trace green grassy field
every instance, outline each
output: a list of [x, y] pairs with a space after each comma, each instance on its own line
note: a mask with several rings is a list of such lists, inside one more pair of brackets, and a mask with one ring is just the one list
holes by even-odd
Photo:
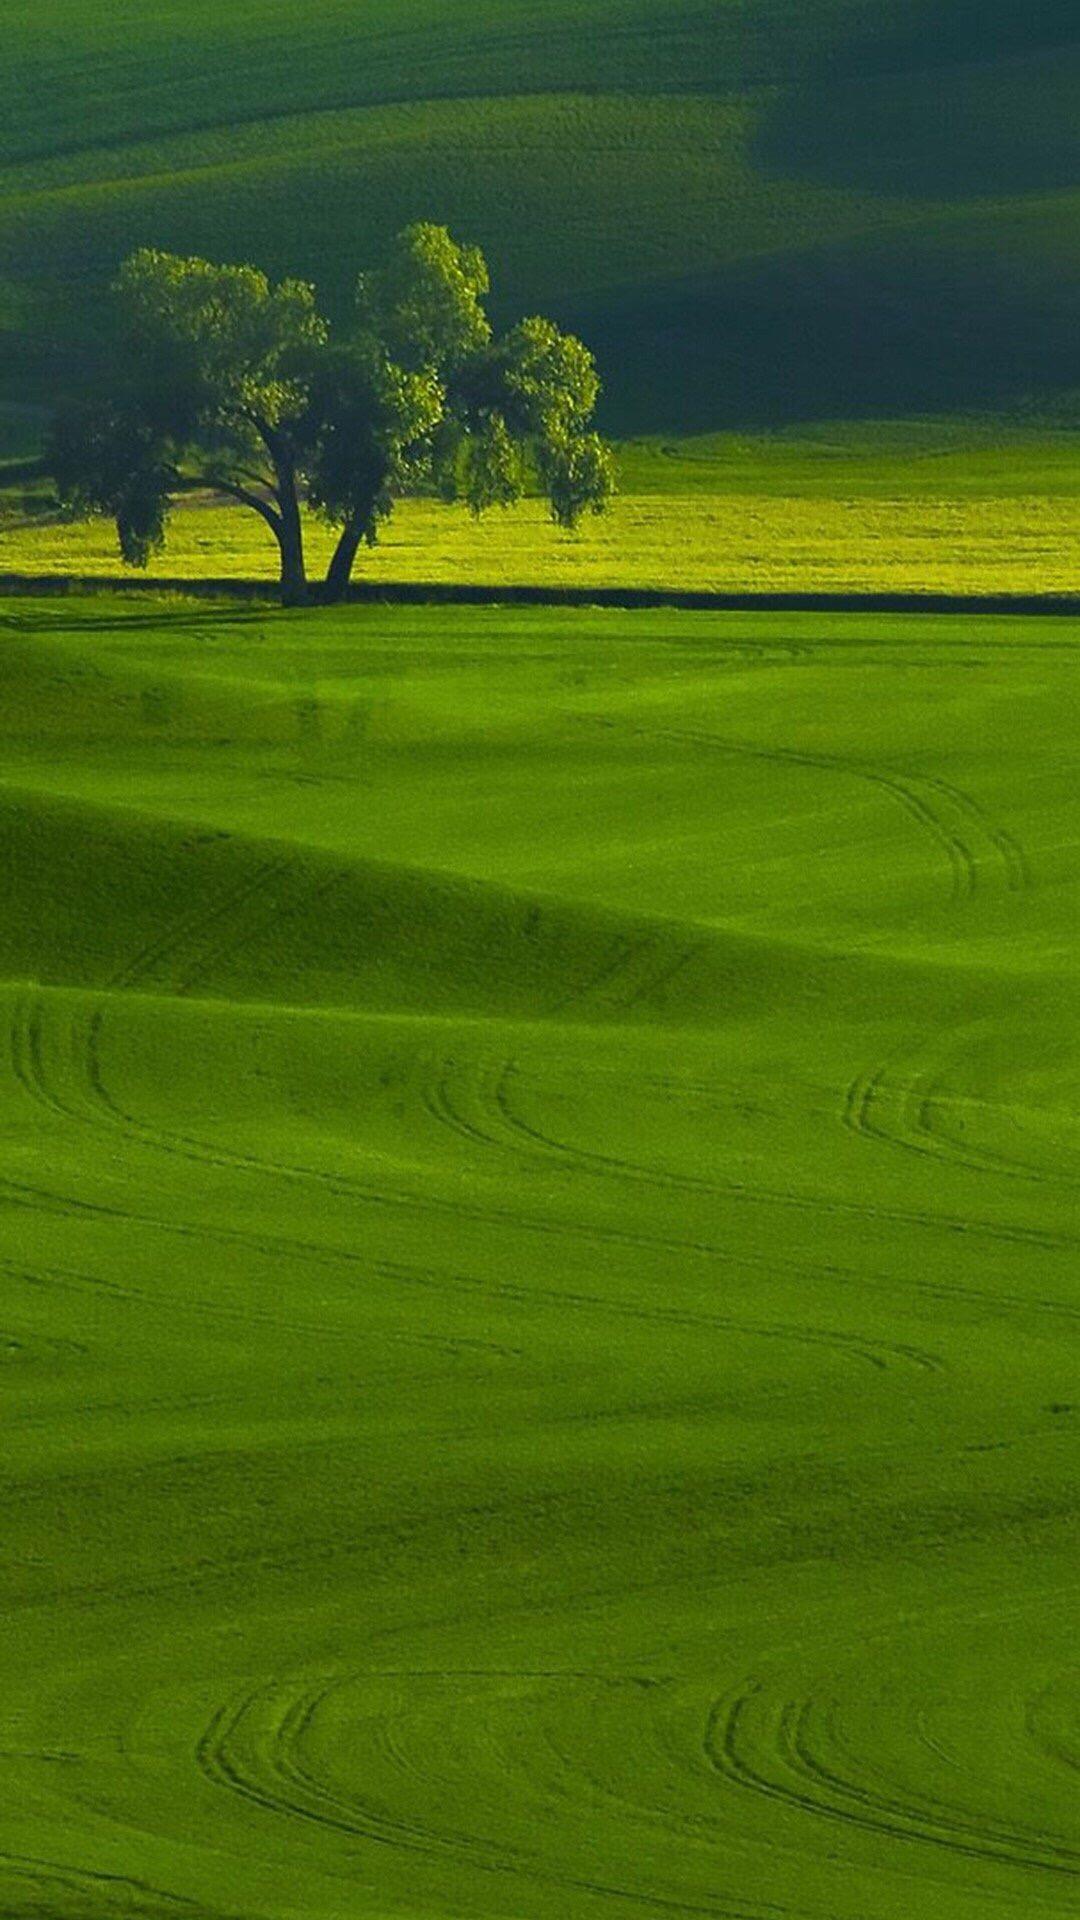
[[86, 377], [102, 290], [123, 252], [146, 242], [313, 275], [333, 306], [343, 302], [355, 273], [407, 219], [443, 220], [487, 248], [505, 312], [540, 304], [585, 330], [608, 374], [608, 426], [621, 432], [694, 433], [764, 420], [876, 417], [980, 405], [1008, 411], [1035, 396], [1052, 408], [1077, 383], [1075, 345], [1080, 303], [1080, 135], [1075, 108], [1080, 49], [1072, 0], [743, 0], [555, 0], [543, 8], [506, 0], [315, 0], [301, 9], [283, 0], [158, 0], [133, 22], [128, 0], [51, 0], [47, 18], [0, 0], [9, 89], [0, 141], [0, 335], [3, 391], [44, 396]]
[[36, 1920], [556, 1920], [707, 1915], [723, 1920], [1062, 1920], [1078, 1911], [1080, 1714], [1075, 1645], [1078, 1271], [1077, 624], [396, 609], [291, 616], [146, 599], [8, 602], [3, 608], [0, 983], [7, 1037], [0, 1100], [5, 1433], [0, 1591], [0, 1912]]
[[[631, 440], [618, 447], [619, 495], [603, 519], [587, 518], [576, 536], [558, 534], [536, 498], [477, 523], [464, 511], [429, 500], [406, 501], [382, 532], [378, 549], [361, 552], [356, 578], [380, 582], [652, 588], [726, 591], [1074, 594], [1080, 589], [1080, 470], [1074, 433], [1035, 421], [1013, 423], [977, 416], [866, 423], [838, 421], [768, 432]], [[22, 483], [0, 493], [0, 574], [113, 577], [122, 571], [111, 522], [60, 522], [44, 486]], [[239, 508], [205, 501], [175, 514], [166, 547], [149, 568], [150, 579], [232, 578], [274, 581], [277, 551], [259, 519]], [[308, 550], [313, 569], [324, 568], [333, 543], [311, 515]]]
[[[685, 495], [654, 492], [621, 496], [602, 521], [588, 520], [576, 537], [556, 533], [541, 503], [533, 500], [477, 524], [465, 511], [425, 500], [404, 504], [374, 551], [362, 551], [355, 574], [360, 582], [757, 592], [1073, 595], [1080, 589], [1080, 499], [1063, 472], [1061, 490], [1026, 495], [980, 490], [952, 493], [945, 475], [930, 493], [827, 492], [784, 495], [773, 492], [714, 493], [705, 486]], [[265, 582], [270, 593], [277, 575], [277, 549], [257, 516], [238, 508], [206, 505], [177, 513], [167, 546], [147, 570], [149, 580], [239, 579]], [[0, 524], [0, 574], [111, 579], [123, 574], [113, 528], [103, 521], [69, 524], [14, 513]], [[309, 542], [309, 560], [321, 572], [332, 550], [331, 536], [315, 522]]]
[[[1079, 621], [380, 607], [289, 614], [171, 593], [0, 598], [0, 1389], [0, 1920], [1074, 1920], [1080, 1912], [1080, 1675], [1076, 1653], [1080, 1281]], [[500, 321], [539, 309], [580, 330], [599, 354], [621, 485], [611, 516], [559, 536], [535, 499], [480, 526], [429, 499], [407, 503], [357, 573], [368, 580], [845, 593], [1076, 593], [1080, 544], [1080, 28], [1065, 0], [181, 0], [0, 0], [0, 574], [103, 577], [120, 571], [108, 525], [62, 523], [34, 461], [56, 400], [88, 389], [102, 360], [105, 291], [121, 257], [144, 243], [313, 277], [331, 314], [403, 223], [435, 219], [487, 251]], [[274, 579], [274, 549], [257, 519], [204, 499], [180, 510], [150, 579]]]

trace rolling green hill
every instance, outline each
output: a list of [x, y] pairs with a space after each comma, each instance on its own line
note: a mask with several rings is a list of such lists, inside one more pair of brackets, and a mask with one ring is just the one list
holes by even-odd
[[122, 253], [142, 241], [309, 274], [340, 307], [355, 271], [407, 219], [437, 217], [486, 246], [506, 312], [542, 305], [588, 333], [608, 370], [608, 425], [620, 431], [694, 432], [755, 422], [1025, 405], [1051, 411], [1073, 385], [1080, 298], [1080, 41], [1071, 4], [983, 0], [561, 0], [540, 10], [522, 0], [311, 0], [302, 10], [283, 0], [160, 0], [133, 19], [127, 0], [55, 0], [44, 18], [0, 0], [8, 89], [0, 141], [0, 383], [11, 398], [81, 378], [103, 286]]
[[0, 1580], [0, 1912], [24, 1920], [1014, 1920], [1067, 1920], [1080, 1874], [1076, 1580], [1080, 1006], [1076, 978], [1079, 623], [396, 608], [288, 616], [131, 596], [3, 604], [0, 688], [0, 1381], [4, 1414]]

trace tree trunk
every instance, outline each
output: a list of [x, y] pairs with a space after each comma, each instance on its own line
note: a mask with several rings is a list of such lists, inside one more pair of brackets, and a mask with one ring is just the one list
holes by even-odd
[[310, 599], [304, 559], [302, 541], [291, 538], [283, 531], [279, 541], [280, 553], [280, 593], [282, 605], [288, 607], [305, 605]]
[[345, 599], [350, 584], [354, 562], [363, 536], [363, 528], [359, 523], [350, 522], [345, 525], [340, 535], [328, 568], [323, 597], [328, 604], [337, 604]]
[[279, 472], [280, 531], [279, 542], [281, 561], [280, 583], [282, 604], [286, 606], [298, 606], [306, 604], [309, 598], [304, 551], [303, 529], [294, 471], [289, 468]]

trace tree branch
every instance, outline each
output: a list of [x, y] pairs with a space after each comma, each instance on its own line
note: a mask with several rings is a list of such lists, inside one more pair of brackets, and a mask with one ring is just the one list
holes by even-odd
[[205, 484], [233, 498], [258, 513], [265, 521], [274, 533], [276, 538], [280, 539], [283, 529], [282, 516], [271, 504], [249, 489], [236, 482], [227, 480], [219, 476], [207, 477]]
[[230, 466], [230, 477], [257, 487], [263, 488], [272, 495], [276, 495], [277, 490], [273, 480], [265, 473], [249, 469], [238, 465]]
[[266, 448], [275, 467], [281, 463], [287, 453], [282, 433], [270, 425], [266, 419], [253, 410], [246, 410], [246, 417]]

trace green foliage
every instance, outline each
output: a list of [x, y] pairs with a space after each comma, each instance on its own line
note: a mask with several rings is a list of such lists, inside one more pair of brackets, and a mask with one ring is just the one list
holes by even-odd
[[521, 498], [524, 490], [524, 467], [520, 448], [513, 438], [502, 414], [492, 411], [482, 418], [467, 439], [464, 450], [464, 475], [462, 493], [472, 512], [478, 517], [491, 507], [507, 507]]
[[385, 267], [360, 275], [356, 292], [356, 318], [360, 331], [376, 340], [387, 356], [411, 372], [434, 369], [445, 375], [469, 356], [483, 351], [491, 340], [491, 329], [483, 304], [491, 288], [487, 265], [478, 247], [458, 245], [444, 227], [428, 223], [410, 226], [397, 237]]
[[562, 333], [552, 322], [535, 316], [516, 325], [500, 344], [498, 357], [508, 397], [507, 412], [519, 430], [552, 441], [571, 437], [581, 432], [594, 413], [601, 388], [593, 356], [578, 338]]
[[123, 264], [116, 284], [118, 371], [97, 405], [62, 413], [53, 440], [53, 468], [61, 498], [69, 507], [113, 514], [124, 560], [143, 567], [164, 541], [170, 498], [189, 484], [218, 487], [261, 515], [279, 543], [283, 592], [293, 601], [307, 591], [301, 512], [303, 497], [342, 534], [327, 576], [327, 593], [343, 593], [361, 540], [372, 545], [399, 497], [427, 483], [451, 497], [461, 484], [474, 513], [520, 498], [530, 451], [560, 524], [573, 526], [586, 507], [602, 512], [613, 488], [611, 455], [588, 429], [600, 385], [588, 350], [547, 321], [530, 319], [496, 341], [483, 304], [490, 282], [481, 251], [458, 245], [443, 227], [415, 225], [399, 235], [385, 267], [359, 276], [353, 322], [333, 337], [308, 284], [289, 280], [276, 287], [260, 272], [142, 248]]
[[45, 454], [62, 504], [73, 514], [104, 514], [114, 518], [122, 557], [127, 565], [143, 569], [164, 546], [172, 493], [178, 475], [170, 457], [170, 442], [157, 423], [120, 401], [75, 407], [56, 418]]
[[331, 524], [358, 523], [368, 544], [375, 542], [379, 523], [392, 512], [396, 495], [420, 484], [431, 468], [431, 442], [445, 418], [445, 395], [437, 374], [430, 368], [412, 372], [390, 360], [370, 333], [328, 355], [313, 388], [313, 441], [307, 467], [309, 500]]
[[544, 440], [540, 445], [538, 457], [554, 521], [565, 529], [572, 530], [587, 511], [597, 515], [604, 512], [616, 489], [614, 458], [610, 447], [595, 433], [570, 434], [560, 433]]
[[171, 497], [191, 483], [218, 486], [259, 511], [282, 542], [283, 584], [302, 585], [302, 555], [296, 549], [296, 470], [303, 446], [318, 355], [327, 347], [328, 329], [316, 310], [313, 288], [294, 281], [272, 288], [265, 275], [249, 267], [219, 267], [197, 258], [178, 258], [158, 250], [140, 249], [122, 264], [114, 289], [116, 317], [114, 370], [98, 402], [60, 413], [53, 436], [52, 465], [61, 499], [68, 507], [112, 514], [126, 563], [143, 567], [164, 543]]
[[159, 409], [174, 431], [248, 433], [255, 422], [276, 428], [300, 414], [307, 403], [313, 358], [328, 339], [327, 325], [316, 310], [314, 288], [295, 280], [272, 288], [265, 274], [250, 266], [216, 266], [199, 258], [178, 258], [158, 250], [141, 249], [123, 263], [116, 283], [121, 339], [137, 365], [135, 377], [148, 409]]
[[586, 511], [601, 514], [615, 492], [615, 464], [611, 449], [589, 426], [600, 395], [600, 382], [593, 356], [580, 340], [564, 333], [549, 321], [535, 316], [520, 323], [498, 344], [497, 359], [505, 395], [503, 418], [533, 445], [537, 467], [556, 524], [572, 530]]

